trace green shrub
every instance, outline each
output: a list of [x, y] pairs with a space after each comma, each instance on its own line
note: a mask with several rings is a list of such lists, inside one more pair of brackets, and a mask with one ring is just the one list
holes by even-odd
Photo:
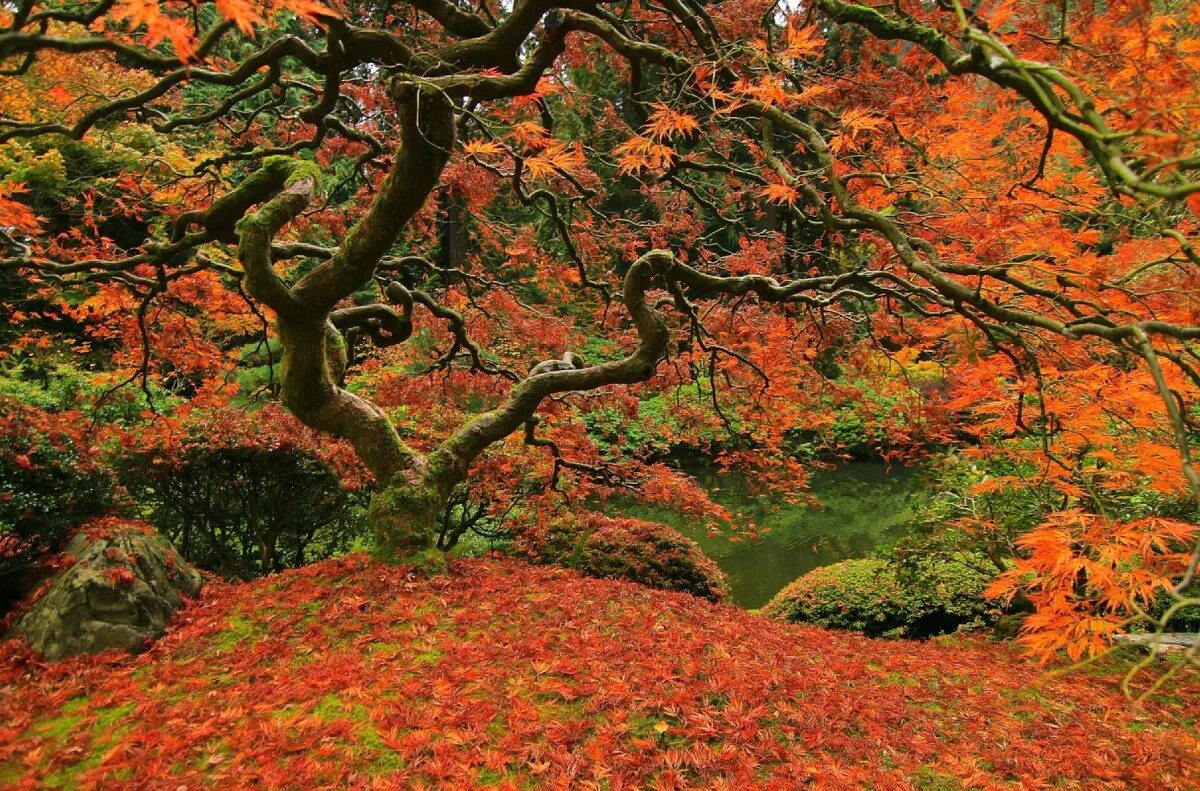
[[513, 553], [520, 556], [573, 569], [592, 577], [629, 580], [657, 589], [686, 592], [715, 601], [721, 601], [728, 593], [728, 587], [723, 574], [713, 561], [703, 554], [696, 543], [666, 525], [637, 519], [615, 518], [588, 512], [583, 512], [555, 522], [545, 528], [523, 534], [514, 542]]
[[959, 626], [985, 617], [991, 608], [982, 596], [989, 577], [961, 564], [950, 562], [932, 563], [923, 568], [920, 575], [899, 574], [894, 566], [882, 560], [863, 559], [845, 561], [811, 571], [790, 584], [765, 606], [761, 612], [776, 620], [808, 623], [829, 628], [859, 631], [871, 636], [906, 637], [920, 638], [953, 631]]
[[314, 433], [273, 405], [254, 412], [226, 409], [192, 413], [179, 427], [163, 422], [148, 425], [139, 435], [126, 437], [124, 450], [112, 458], [118, 476], [145, 518], [175, 545], [180, 554], [197, 566], [230, 578], [247, 579], [327, 558], [344, 551], [367, 532], [362, 512], [366, 494], [357, 475], [333, 443], [321, 443]]
[[498, 552], [503, 553], [511, 548], [512, 542], [508, 536], [492, 536], [482, 535], [472, 530], [463, 533], [453, 548], [454, 555], [458, 557], [481, 557], [490, 552]]
[[[11, 399], [26, 406], [54, 413], [70, 413], [75, 423], [107, 427], [135, 425], [143, 420], [146, 407], [145, 397], [140, 389], [128, 388], [113, 390], [111, 384], [98, 380], [95, 375], [70, 362], [28, 359], [0, 372], [0, 399]], [[179, 401], [151, 382], [148, 386], [157, 409], [168, 409]]]
[[[896, 544], [897, 555], [920, 565], [935, 557], [949, 563], [967, 554], [984, 560], [984, 564], [998, 572], [1007, 568], [1015, 554], [1015, 541], [1035, 527], [1061, 503], [1061, 494], [1053, 487], [1040, 482], [1043, 477], [1034, 463], [1000, 457], [967, 458], [947, 452], [927, 465], [927, 496], [917, 501], [908, 525], [908, 534]], [[984, 485], [997, 480], [1010, 481], [1012, 485]], [[1037, 450], [1030, 448], [1029, 459], [1036, 459]]]

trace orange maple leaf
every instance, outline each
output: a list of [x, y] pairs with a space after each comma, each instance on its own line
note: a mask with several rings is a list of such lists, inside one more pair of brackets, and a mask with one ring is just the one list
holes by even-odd
[[760, 190], [760, 194], [770, 202], [780, 205], [793, 205], [798, 197], [798, 192], [795, 188], [785, 184], [778, 183], [767, 185]]
[[687, 136], [698, 131], [700, 126], [696, 119], [690, 115], [674, 110], [663, 103], [656, 103], [651, 106], [655, 109], [649, 119], [647, 130], [652, 138], [660, 142], [676, 134]]
[[40, 229], [40, 220], [29, 207], [13, 198], [26, 191], [23, 183], [8, 181], [0, 182], [0, 227], [4, 227], [27, 233], [37, 233]]

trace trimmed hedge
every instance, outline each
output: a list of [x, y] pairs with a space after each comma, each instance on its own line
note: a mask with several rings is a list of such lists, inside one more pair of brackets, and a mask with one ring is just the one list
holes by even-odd
[[540, 530], [534, 530], [517, 537], [512, 550], [516, 556], [570, 568], [591, 577], [629, 580], [657, 589], [685, 592], [720, 602], [729, 592], [724, 575], [713, 561], [702, 553], [698, 545], [672, 528], [659, 523], [629, 518], [616, 518], [585, 512], [559, 520]]
[[861, 559], [845, 561], [816, 569], [797, 579], [778, 594], [762, 609], [762, 613], [775, 620], [818, 625], [828, 628], [858, 631], [873, 636], [920, 638], [955, 631], [959, 626], [985, 617], [991, 608], [982, 594], [990, 578], [963, 565], [944, 561], [927, 564], [919, 575], [898, 575], [895, 567], [883, 560]]

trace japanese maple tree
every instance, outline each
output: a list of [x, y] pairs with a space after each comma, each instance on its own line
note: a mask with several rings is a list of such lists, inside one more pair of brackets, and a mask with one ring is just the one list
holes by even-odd
[[[1091, 574], [1104, 602], [1128, 602], [1153, 587], [1183, 591], [1197, 572], [1194, 530], [1159, 520], [1086, 519], [1087, 548], [1063, 526], [1092, 490], [1143, 484], [1200, 495], [1188, 445], [1198, 387], [1197, 215], [1200, 211], [1197, 136], [1200, 5], [1189, 3], [900, 2], [874, 7], [833, 0], [781, 5], [763, 0], [635, 2], [413, 0], [405, 4], [153, 0], [30, 2], [3, 9], [0, 143], [29, 168], [60, 140], [128, 147], [143, 154], [62, 203], [68, 221], [49, 228], [17, 181], [0, 184], [5, 262], [46, 305], [128, 341], [118, 355], [131, 380], [190, 376], [194, 396], [220, 400], [231, 361], [221, 336], [242, 337], [268, 320], [281, 357], [279, 398], [300, 422], [350, 444], [377, 484], [369, 519], [383, 552], [403, 559], [432, 549], [441, 511], [487, 450], [517, 441], [548, 454], [554, 469], [597, 480], [610, 474], [572, 426], [571, 398], [624, 399], [620, 388], [694, 384], [711, 409], [694, 420], [752, 436], [753, 443], [726, 459], [771, 465], [789, 428], [820, 423], [831, 357], [881, 381], [916, 378], [941, 365], [945, 382], [879, 418], [905, 440], [944, 439], [948, 418], [958, 414], [985, 452], [1028, 453], [1013, 437], [1034, 438], [1065, 513], [1028, 540], [1029, 560], [1004, 580], [1017, 587], [1031, 571], [1044, 623], [1066, 634], [1087, 595], [1053, 558], [1086, 556], [1106, 524], [1125, 550], [1101, 554], [1112, 569], [1140, 563], [1147, 574]], [[431, 369], [472, 395], [470, 409], [430, 390]], [[1067, 640], [1087, 647], [1113, 630], [1111, 618]], [[420, 425], [401, 431], [397, 407], [424, 402]], [[116, 239], [113, 218], [141, 230]], [[779, 480], [800, 472], [778, 461]], [[913, 428], [935, 412], [937, 427]]]

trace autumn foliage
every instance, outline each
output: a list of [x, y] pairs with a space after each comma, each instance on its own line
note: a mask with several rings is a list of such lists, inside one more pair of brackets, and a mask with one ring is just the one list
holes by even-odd
[[[23, 383], [50, 378], [64, 358], [79, 362], [96, 396], [87, 414], [111, 448], [144, 444], [155, 465], [173, 470], [197, 444], [223, 441], [304, 448], [375, 499], [366, 517], [379, 553], [402, 558], [447, 547], [446, 513], [544, 539], [560, 511], [633, 489], [648, 501], [680, 503], [706, 529], [739, 528], [667, 459], [685, 450], [751, 473], [760, 487], [801, 503], [809, 468], [866, 452], [900, 463], [949, 449], [985, 470], [965, 497], [1037, 491], [1036, 526], [1017, 540], [1002, 514], [976, 510], [953, 525], [976, 544], [1003, 536], [995, 595], [1033, 603], [1025, 644], [1043, 657], [1095, 655], [1157, 599], [1179, 597], [1195, 573], [1200, 479], [1191, 463], [1200, 381], [1199, 181], [1200, 4], [1136, 0], [1051, 4], [1021, 0], [861, 5], [846, 2], [580, 3], [417, 0], [387, 9], [345, 0], [123, 0], [80, 9], [39, 2], [1, 11], [0, 234], [5, 372]], [[113, 392], [134, 393], [145, 408], [114, 416], [100, 408]], [[605, 522], [592, 534], [645, 534], [645, 526]], [[82, 405], [60, 404], [46, 412], [68, 421]]]
[[1112, 636], [1157, 621], [1151, 614], [1162, 595], [1165, 582], [1184, 576], [1198, 529], [1194, 524], [1156, 518], [1120, 523], [1076, 510], [1059, 512], [1015, 542], [1024, 555], [1014, 568], [1001, 574], [988, 589], [993, 596], [1010, 598], [1018, 589], [1026, 592], [1037, 610], [1029, 616], [1025, 644], [1046, 660], [1062, 649], [1073, 660], [1100, 653], [1110, 645]]
[[450, 575], [416, 582], [401, 569], [350, 556], [250, 584], [210, 586], [167, 637], [138, 658], [104, 656], [44, 666], [17, 645], [6, 643], [0, 678], [0, 779], [17, 788], [50, 783], [147, 786], [209, 784], [264, 787], [487, 788], [798, 788], [1022, 787], [1184, 789], [1199, 781], [1195, 686], [1171, 686], [1172, 695], [1135, 714], [1104, 672], [1039, 683], [1038, 668], [993, 645], [958, 639], [943, 643], [884, 642], [772, 622], [698, 599], [511, 561], [458, 561]]
[[49, 413], [0, 397], [0, 408], [5, 412], [0, 418], [0, 520], [6, 528], [0, 535], [0, 610], [26, 594], [22, 584], [31, 570], [35, 570], [47, 554], [56, 551], [72, 530], [82, 522], [113, 507], [114, 493], [110, 470], [101, 463], [86, 426], [81, 424], [79, 414]]
[[715, 601], [721, 601], [729, 592], [724, 576], [714, 561], [704, 555], [694, 541], [661, 524], [637, 519], [610, 517], [595, 513], [584, 512], [552, 521], [544, 527], [527, 529], [517, 536], [515, 551], [517, 555], [570, 568], [588, 576], [606, 579], [623, 579], [664, 590], [686, 592]]

